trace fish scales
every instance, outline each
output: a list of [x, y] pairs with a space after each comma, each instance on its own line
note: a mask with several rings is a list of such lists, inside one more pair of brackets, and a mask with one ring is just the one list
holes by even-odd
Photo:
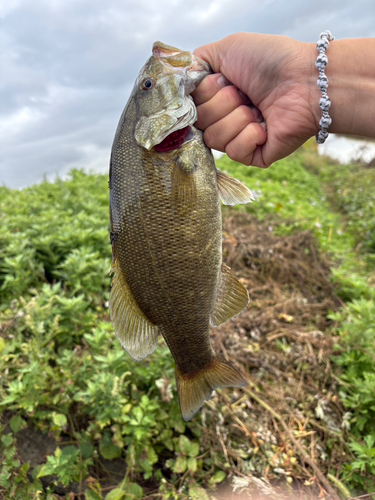
[[[211, 204], [206, 202], [207, 191], [206, 184], [216, 184], [215, 169], [198, 169], [203, 181], [197, 197], [197, 207], [188, 214], [179, 215], [179, 206], [172, 207], [171, 203], [165, 201], [165, 190], [171, 190], [173, 162], [167, 168], [164, 162], [153, 162], [146, 158], [142, 158], [143, 152], [138, 150], [134, 154], [141, 153], [135, 160], [133, 151], [127, 155], [128, 148], [123, 152], [120, 156], [130, 168], [118, 172], [113, 176], [114, 196], [121, 197], [123, 184], [134, 186], [138, 193], [138, 202], [125, 205], [120, 218], [114, 228], [120, 268], [127, 278], [129, 286], [139, 306], [153, 324], [157, 324], [166, 336], [170, 333], [179, 332], [178, 338], [170, 337], [167, 343], [183, 372], [203, 368], [206, 363], [205, 357], [212, 352], [210, 344], [206, 342], [206, 354], [202, 343], [192, 366], [183, 351], [177, 347], [183, 343], [186, 349], [196, 350], [197, 343], [193, 334], [206, 332], [209, 324], [209, 315], [213, 305], [213, 292], [221, 266], [221, 252], [216, 252], [217, 245], [221, 245], [221, 223], [219, 199], [217, 191], [212, 190], [216, 198]], [[209, 240], [214, 240], [212, 246], [205, 252]], [[117, 164], [118, 158], [114, 156], [112, 164]], [[198, 232], [205, 237], [197, 238]], [[141, 169], [134, 165], [143, 164]]]
[[114, 279], [110, 300], [110, 311], [116, 334], [129, 354], [138, 361], [156, 349], [158, 331], [162, 334], [175, 360], [178, 392], [183, 417], [188, 420], [196, 413], [216, 386], [243, 385], [244, 379], [229, 363], [215, 354], [210, 342], [209, 323], [219, 324], [242, 310], [248, 303], [247, 292], [222, 264], [220, 198], [227, 202], [231, 196], [236, 202], [249, 202], [252, 193], [237, 181], [217, 171], [210, 149], [205, 146], [201, 132], [193, 127], [197, 112], [189, 94], [208, 72], [207, 65], [184, 52], [157, 42], [153, 54], [140, 73], [128, 103], [121, 117], [112, 148], [110, 172], [110, 200]]

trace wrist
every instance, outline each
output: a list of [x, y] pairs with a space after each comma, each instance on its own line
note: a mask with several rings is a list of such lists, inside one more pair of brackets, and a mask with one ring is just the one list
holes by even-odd
[[[328, 79], [328, 93], [331, 103], [329, 113], [332, 119], [332, 123], [328, 131], [332, 133], [360, 135], [371, 137], [375, 137], [375, 74], [375, 39], [346, 39], [332, 41], [326, 52], [328, 62], [325, 72]], [[304, 45], [306, 61], [309, 61], [307, 70], [311, 109], [317, 129], [320, 130], [319, 121], [322, 115], [322, 111], [319, 107], [320, 91], [317, 86], [318, 71], [314, 65], [318, 54], [315, 43]]]

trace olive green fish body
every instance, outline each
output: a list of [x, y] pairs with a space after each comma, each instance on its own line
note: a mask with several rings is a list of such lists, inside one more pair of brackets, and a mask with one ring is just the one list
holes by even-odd
[[110, 301], [110, 311], [116, 334], [127, 352], [135, 359], [141, 360], [156, 349], [158, 332], [162, 333], [176, 362], [176, 373], [181, 409], [185, 420], [191, 419], [216, 387], [230, 385], [243, 385], [243, 378], [230, 364], [215, 354], [210, 343], [209, 324], [217, 326], [242, 310], [248, 303], [247, 292], [222, 264], [220, 199], [228, 204], [251, 201], [251, 193], [245, 186], [217, 170], [210, 150], [205, 146], [201, 132], [191, 126], [196, 118], [196, 110], [189, 94], [208, 72], [204, 63], [193, 59], [191, 54], [157, 43], [154, 47], [154, 53], [140, 73], [132, 94], [120, 120], [112, 149], [110, 175], [111, 234], [113, 247], [113, 267], [114, 275]]
[[213, 353], [209, 340], [209, 316], [214, 304], [216, 290], [221, 270], [221, 218], [220, 203], [216, 183], [216, 170], [210, 154], [200, 138], [201, 132], [195, 131], [200, 142], [186, 144], [187, 149], [194, 148], [194, 163], [196, 186], [196, 199], [193, 206], [187, 206], [183, 199], [175, 201], [171, 196], [173, 171], [183, 151], [165, 153], [162, 158], [156, 158], [154, 154], [129, 145], [112, 157], [111, 196], [114, 205], [118, 207], [116, 217], [112, 211], [114, 237], [119, 266], [139, 307], [153, 324], [157, 325], [165, 338], [180, 369], [185, 373], [193, 373], [202, 368], [211, 360]]

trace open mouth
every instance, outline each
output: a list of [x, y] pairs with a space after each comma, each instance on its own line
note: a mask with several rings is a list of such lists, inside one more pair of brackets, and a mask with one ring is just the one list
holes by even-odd
[[186, 141], [191, 139], [193, 135], [191, 130], [189, 126], [187, 126], [179, 130], [174, 131], [169, 135], [160, 143], [154, 146], [155, 151], [160, 152], [166, 152], [174, 150], [180, 148]]

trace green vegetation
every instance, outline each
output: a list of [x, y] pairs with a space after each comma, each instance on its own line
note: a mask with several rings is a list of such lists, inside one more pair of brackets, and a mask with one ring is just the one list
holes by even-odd
[[[141, 363], [134, 363], [122, 349], [114, 336], [108, 313], [111, 250], [109, 242], [107, 177], [74, 170], [67, 181], [45, 182], [20, 191], [0, 188], [0, 497], [20, 499], [56, 499], [56, 493], [67, 495], [82, 492], [87, 500], [141, 498], [147, 493], [159, 493], [164, 498], [209, 498], [205, 490], [213, 490], [231, 474], [232, 458], [212, 450], [204, 439], [205, 425], [210, 426], [210, 413], [187, 424], [181, 418], [175, 387], [173, 358], [161, 339], [157, 352]], [[318, 156], [309, 145], [287, 159], [279, 162], [266, 171], [241, 166], [223, 157], [218, 166], [245, 183], [258, 194], [258, 203], [236, 209], [249, 212], [272, 227], [276, 234], [285, 235], [308, 230], [313, 233], [320, 248], [332, 261], [332, 282], [336, 294], [343, 302], [341, 309], [330, 314], [331, 328], [324, 333], [334, 339], [335, 348], [330, 368], [338, 385], [339, 402], [346, 410], [345, 425], [336, 434], [342, 433], [352, 453], [343, 458], [338, 479], [344, 490], [369, 493], [375, 491], [375, 272], [375, 170], [359, 165], [338, 166]], [[39, 462], [21, 444], [37, 437], [55, 444], [41, 452]], [[243, 457], [247, 457], [246, 449], [234, 430], [226, 439]], [[291, 349], [281, 337], [276, 340], [279, 349]], [[266, 467], [259, 463], [251, 471], [259, 475]], [[289, 463], [296, 468], [296, 460], [293, 456]], [[217, 404], [215, 414], [223, 409]], [[118, 464], [116, 473], [111, 464]]]

